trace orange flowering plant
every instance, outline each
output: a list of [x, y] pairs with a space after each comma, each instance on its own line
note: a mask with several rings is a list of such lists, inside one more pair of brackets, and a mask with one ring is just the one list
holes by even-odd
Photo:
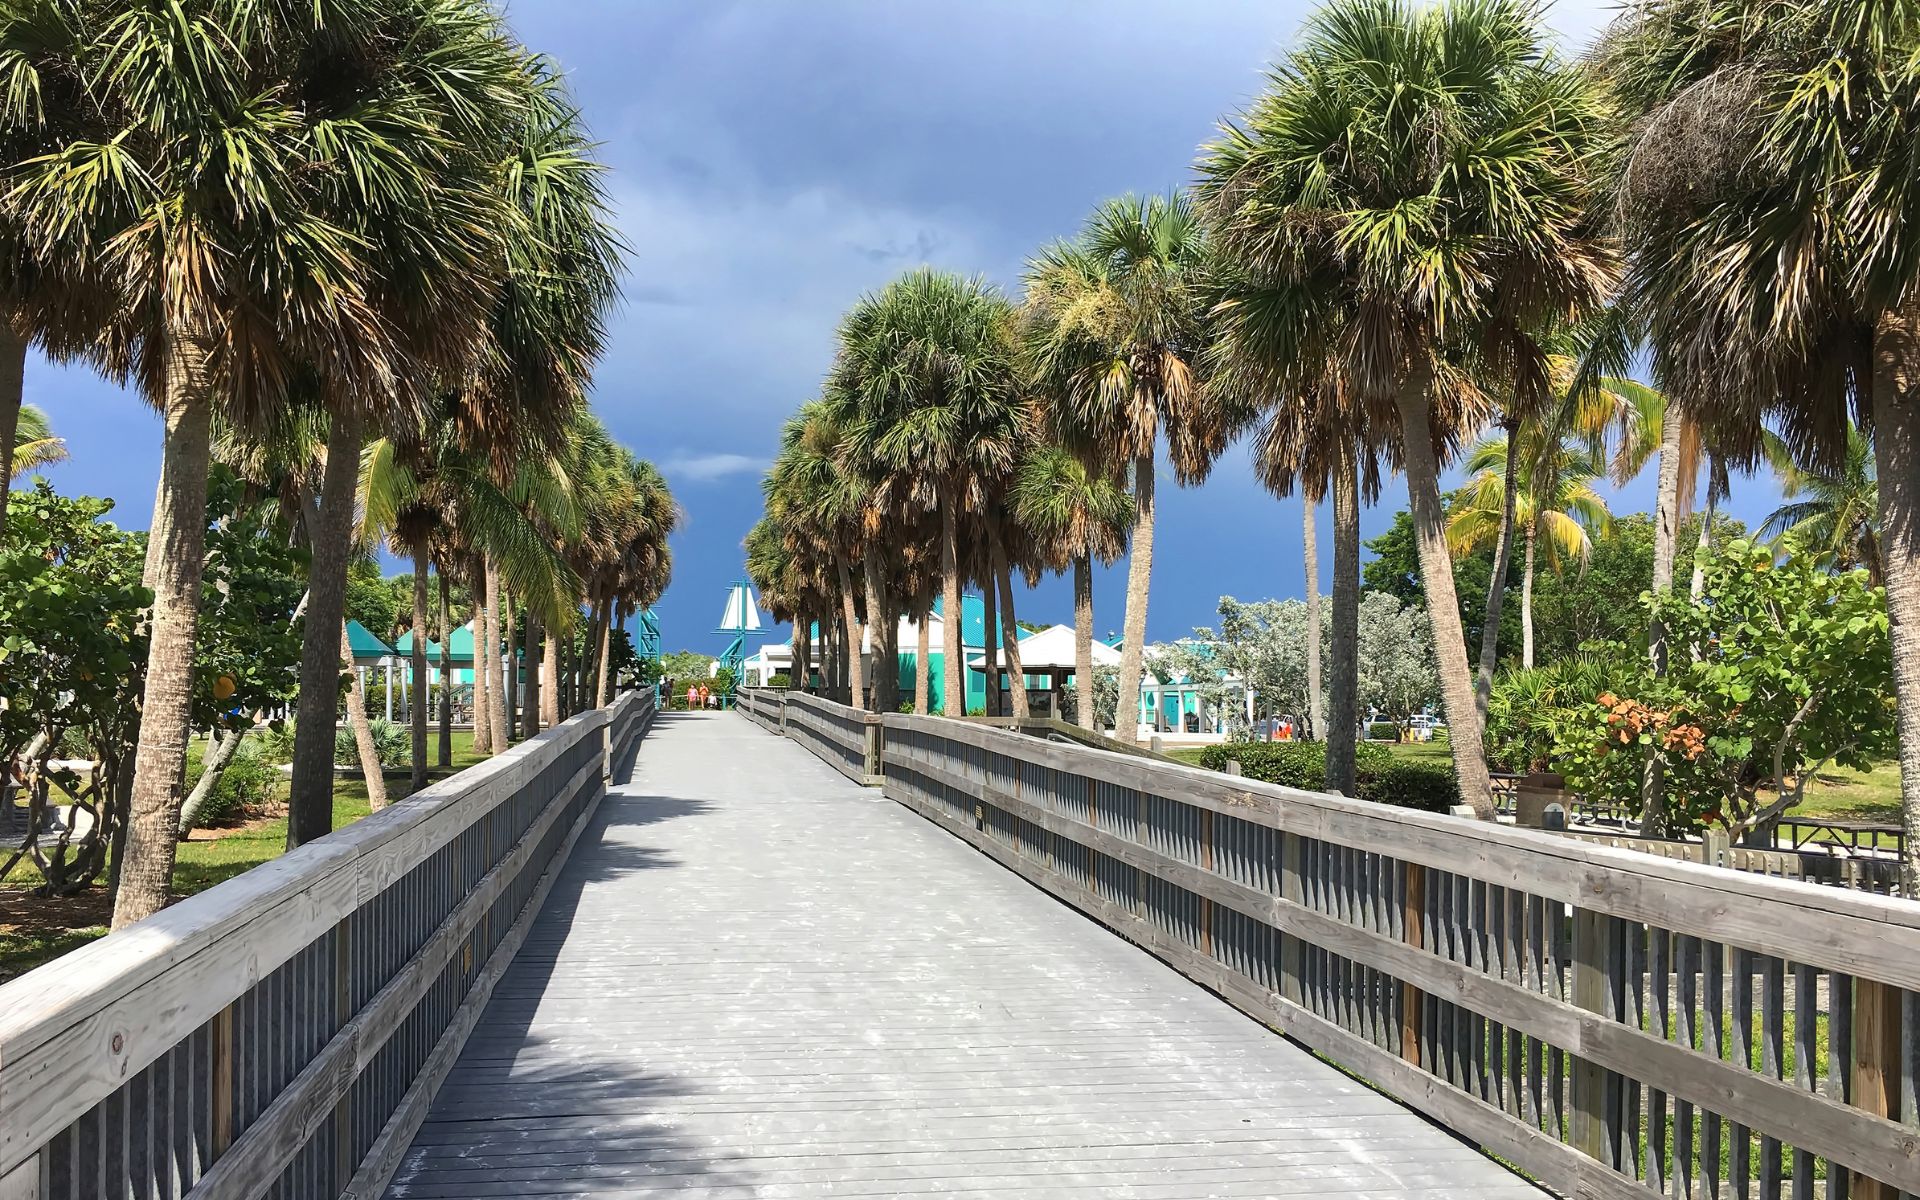
[[1790, 553], [1776, 562], [1774, 548], [1742, 540], [1731, 543], [1704, 570], [1705, 586], [1698, 599], [1684, 592], [1647, 598], [1649, 613], [1666, 628], [1671, 668], [1658, 676], [1645, 656], [1613, 647], [1611, 681], [1588, 701], [1571, 700], [1550, 716], [1552, 765], [1575, 791], [1631, 807], [1639, 805], [1650, 762], [1656, 764], [1671, 830], [1717, 824], [1736, 834], [1765, 824], [1797, 804], [1818, 772], [1832, 765], [1863, 767], [1891, 751], [1895, 739], [1890, 644], [1884, 594], [1860, 571], [1834, 573], [1810, 555]]

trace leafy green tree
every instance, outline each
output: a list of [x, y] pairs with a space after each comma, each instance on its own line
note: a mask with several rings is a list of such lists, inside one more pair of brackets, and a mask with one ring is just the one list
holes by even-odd
[[[1368, 710], [1405, 725], [1411, 717], [1438, 701], [1442, 692], [1433, 646], [1430, 622], [1419, 606], [1404, 603], [1390, 594], [1368, 592], [1361, 600], [1358, 650], [1359, 700]], [[1458, 734], [1452, 736], [1458, 754]]]
[[1829, 573], [1808, 553], [1776, 562], [1773, 548], [1740, 539], [1730, 544], [1707, 566], [1701, 597], [1674, 592], [1647, 596], [1676, 645], [1691, 648], [1661, 676], [1643, 656], [1615, 646], [1604, 689], [1590, 696], [1570, 695], [1554, 731], [1553, 764], [1576, 789], [1630, 805], [1638, 796], [1644, 757], [1660, 759], [1669, 813], [1677, 825], [1718, 824], [1737, 834], [1763, 825], [1801, 802], [1808, 785], [1831, 764], [1863, 769], [1893, 750], [1896, 740], [1892, 653], [1883, 594], [1871, 585], [1864, 570]]
[[1597, 73], [1615, 88], [1623, 133], [1616, 202], [1630, 264], [1624, 299], [1634, 325], [1647, 333], [1655, 378], [1711, 429], [1716, 446], [1737, 457], [1756, 453], [1769, 423], [1809, 464], [1835, 470], [1848, 455], [1850, 418], [1873, 429], [1885, 580], [1899, 702], [1906, 890], [1920, 891], [1920, 288], [1915, 286], [1920, 224], [1910, 218], [1920, 197], [1920, 17], [1913, 5], [1850, 0], [1810, 5], [1781, 0], [1643, 0], [1627, 9], [1601, 47]]

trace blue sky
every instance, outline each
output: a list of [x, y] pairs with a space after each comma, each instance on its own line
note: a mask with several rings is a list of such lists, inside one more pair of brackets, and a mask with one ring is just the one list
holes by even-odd
[[[663, 467], [689, 517], [675, 547], [675, 583], [659, 607], [669, 648], [720, 649], [711, 631], [741, 562], [740, 541], [759, 513], [758, 481], [785, 415], [814, 392], [830, 358], [834, 321], [856, 296], [923, 262], [1016, 286], [1024, 258], [1043, 242], [1069, 233], [1106, 196], [1184, 185], [1198, 145], [1260, 89], [1263, 69], [1295, 33], [1306, 4], [1223, 0], [979, 0], [926, 3], [651, 0], [523, 0], [508, 11], [523, 39], [562, 63], [603, 149], [620, 224], [633, 249], [625, 294], [592, 401], [616, 436]], [[1277, 502], [1256, 486], [1237, 447], [1199, 489], [1162, 488], [1149, 635], [1158, 641], [1213, 621], [1218, 596], [1298, 596], [1304, 588], [1299, 501]], [[49, 474], [61, 490], [117, 497], [119, 522], [139, 528], [150, 518], [161, 427], [146, 405], [83, 370], [30, 362], [27, 399], [48, 409], [74, 460]], [[1581, 48], [1606, 19], [1607, 5], [1583, 0], [1550, 8], [1547, 19], [1569, 48]], [[1070, 620], [1070, 588], [1054, 579], [1021, 600], [1025, 620]], [[1097, 580], [1096, 618], [1102, 633], [1121, 624], [1125, 573], [1116, 569]], [[1771, 484], [1738, 486], [1732, 513], [1753, 520], [1774, 505]], [[1652, 486], [1643, 478], [1616, 497], [1616, 512], [1648, 507]], [[1364, 524], [1371, 535], [1404, 503], [1393, 486]]]

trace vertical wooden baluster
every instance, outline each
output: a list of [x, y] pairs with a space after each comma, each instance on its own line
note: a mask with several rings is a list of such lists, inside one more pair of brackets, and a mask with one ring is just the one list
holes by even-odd
[[[1672, 991], [1672, 935], [1665, 929], [1648, 926], [1648, 982], [1651, 1010], [1648, 1031], [1663, 1040], [1670, 1040], [1673, 1033], [1671, 1005]], [[1643, 1176], [1649, 1187], [1665, 1194], [1672, 1171], [1667, 1139], [1668, 1100], [1665, 1092], [1649, 1088], [1647, 1095], [1647, 1124]]]
[[[1904, 1074], [1900, 1062], [1902, 1012], [1900, 989], [1882, 982], [1855, 977], [1853, 995], [1851, 1104], [1867, 1113], [1896, 1120], [1900, 1118], [1900, 1086]], [[1896, 1188], [1854, 1171], [1852, 1181], [1851, 1200], [1898, 1200]]]
[[[1762, 1071], [1769, 1079], [1782, 1079], [1784, 1065], [1784, 963], [1775, 956], [1764, 956], [1761, 963], [1761, 1013]], [[1782, 1189], [1782, 1144], [1777, 1138], [1762, 1136], [1760, 1143], [1760, 1195], [1767, 1200], [1777, 1200]]]
[[[1794, 1021], [1795, 1081], [1802, 1090], [1813, 1093], [1818, 1091], [1820, 1082], [1817, 1072], [1817, 1022], [1819, 1014], [1819, 979], [1815, 968], [1797, 962], [1793, 967], [1794, 981], [1793, 1012]], [[1814, 1193], [1815, 1162], [1812, 1155], [1796, 1146], [1792, 1158], [1792, 1200], [1812, 1200]]]
[[[1753, 954], [1744, 948], [1734, 948], [1730, 953], [1731, 967], [1729, 1011], [1732, 1057], [1742, 1071], [1753, 1071]], [[1734, 1196], [1742, 1200], [1750, 1195], [1752, 1133], [1744, 1124], [1728, 1122], [1729, 1184]]]
[[234, 1136], [235, 1101], [234, 1006], [228, 1005], [215, 1015], [212, 1023], [211, 1110], [211, 1152], [209, 1164], [219, 1158], [231, 1144]]
[[[1304, 905], [1305, 889], [1302, 839], [1298, 834], [1276, 829], [1271, 836], [1277, 842], [1279, 850], [1279, 891], [1282, 898], [1296, 905]], [[1304, 1005], [1306, 996], [1303, 976], [1304, 964], [1300, 939], [1286, 934], [1280, 941], [1281, 992], [1285, 999], [1295, 1004]]]
[[[1408, 862], [1404, 864], [1405, 889], [1403, 899], [1403, 941], [1418, 949], [1426, 946], [1426, 873], [1423, 864]], [[1410, 983], [1401, 982], [1401, 1011], [1400, 1052], [1402, 1058], [1416, 1065], [1422, 1065], [1420, 1041], [1420, 1016], [1424, 1007], [1424, 995]]]
[[[1726, 948], [1718, 943], [1702, 942], [1702, 1049], [1713, 1057], [1726, 1059], [1727, 1032], [1724, 1020], [1724, 972]], [[1722, 1165], [1722, 1119], [1716, 1112], [1703, 1111], [1700, 1159], [1701, 1192], [1705, 1200], [1719, 1200]]]

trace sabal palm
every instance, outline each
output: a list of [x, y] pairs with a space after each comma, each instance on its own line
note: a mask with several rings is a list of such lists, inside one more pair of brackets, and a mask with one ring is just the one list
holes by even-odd
[[1441, 449], [1485, 419], [1470, 368], [1489, 368], [1496, 382], [1541, 373], [1542, 337], [1596, 305], [1611, 283], [1606, 247], [1588, 226], [1589, 178], [1601, 113], [1590, 84], [1547, 52], [1536, 9], [1513, 0], [1456, 0], [1423, 8], [1405, 0], [1336, 0], [1311, 17], [1297, 49], [1273, 69], [1268, 90], [1201, 158], [1202, 192], [1222, 252], [1240, 271], [1292, 288], [1293, 309], [1274, 312], [1306, 383], [1318, 383], [1332, 360], [1343, 382], [1361, 396], [1393, 403], [1461, 791], [1483, 817], [1493, 812], [1479, 716], [1466, 655], [1438, 484]]
[[1716, 443], [1738, 462], [1757, 457], [1767, 418], [1800, 461], [1831, 471], [1845, 461], [1853, 422], [1873, 428], [1899, 719], [1906, 887], [1920, 887], [1920, 289], [1915, 286], [1920, 227], [1911, 217], [1920, 193], [1920, 19], [1912, 5], [1853, 0], [1806, 6], [1781, 0], [1660, 0], [1630, 7], [1603, 48], [1602, 67], [1617, 89], [1627, 130], [1617, 203], [1631, 265], [1625, 299], [1652, 347], [1655, 378], [1711, 430]]
[[1802, 466], [1779, 440], [1770, 437], [1765, 450], [1787, 501], [1769, 515], [1759, 531], [1765, 536], [1791, 535], [1801, 549], [1821, 555], [1842, 570], [1864, 567], [1877, 587], [1884, 582], [1884, 568], [1880, 548], [1878, 483], [1872, 434], [1857, 427], [1851, 431], [1846, 456], [1835, 468]]
[[849, 647], [845, 663], [851, 704], [865, 704], [865, 683], [861, 651], [864, 629], [859, 616], [859, 593], [852, 565], [863, 555], [866, 537], [862, 520], [873, 484], [854, 468], [847, 406], [818, 399], [806, 403], [781, 429], [781, 446], [765, 482], [767, 509], [792, 554], [819, 554]]
[[852, 416], [848, 426], [850, 457], [890, 477], [900, 499], [935, 508], [939, 516], [944, 638], [943, 669], [947, 715], [965, 714], [965, 655], [961, 630], [962, 555], [959, 536], [965, 512], [979, 512], [991, 487], [1011, 470], [1023, 435], [1026, 410], [1018, 395], [1012, 336], [1012, 308], [998, 290], [982, 281], [919, 268], [860, 301], [841, 321], [838, 352], [827, 387]]
[[1057, 435], [1090, 456], [1124, 462], [1131, 470], [1135, 515], [1131, 541], [1115, 736], [1127, 744], [1137, 741], [1141, 677], [1153, 554], [1156, 461], [1163, 436], [1179, 483], [1203, 481], [1230, 438], [1229, 423], [1201, 388], [1201, 358], [1205, 345], [1207, 243], [1204, 230], [1184, 193], [1166, 196], [1117, 198], [1098, 208], [1075, 239], [1045, 248], [1029, 263], [1026, 274], [1025, 347], [1028, 370], [1053, 401], [1047, 413]]
[[[27, 473], [43, 467], [66, 461], [69, 455], [65, 439], [55, 435], [46, 413], [35, 406], [28, 404], [20, 407], [11, 454], [5, 461], [7, 479], [9, 483]], [[0, 526], [4, 525], [5, 509], [0, 507]]]
[[1098, 471], [1080, 456], [1058, 445], [1046, 443], [1021, 458], [1008, 497], [1013, 519], [1028, 533], [1046, 569], [1073, 571], [1076, 687], [1081, 698], [1076, 716], [1083, 729], [1097, 728], [1092, 696], [1094, 628], [1092, 586], [1092, 563], [1112, 564], [1125, 552], [1127, 534], [1135, 518], [1133, 501], [1117, 473]]
[[[96, 345], [114, 375], [133, 380], [164, 416], [161, 480], [149, 542], [147, 581], [155, 593], [150, 654], [116, 924], [142, 917], [165, 902], [172, 864], [178, 784], [184, 765], [203, 544], [211, 413], [220, 405], [243, 426], [302, 386], [335, 411], [334, 435], [356, 455], [358, 422], [405, 400], [421, 370], [464, 360], [495, 275], [496, 200], [479, 146], [494, 140], [492, 125], [515, 109], [526, 72], [496, 13], [476, 0], [349, 0], [325, 6], [176, 4], [82, 0], [41, 10], [50, 23], [8, 79], [15, 93], [71, 79], [89, 81], [87, 97], [48, 152], [10, 165], [5, 182], [9, 206], [28, 245], [102, 263], [117, 283], [113, 316]], [[309, 605], [309, 646], [338, 654], [330, 632], [344, 594], [318, 560]]]
[[1461, 504], [1448, 523], [1448, 543], [1453, 551], [1465, 554], [1498, 537], [1504, 522], [1512, 470], [1513, 524], [1523, 542], [1522, 593], [1522, 668], [1534, 666], [1533, 584], [1539, 548], [1544, 545], [1548, 567], [1560, 575], [1571, 562], [1583, 569], [1591, 554], [1591, 532], [1603, 531], [1611, 523], [1607, 505], [1592, 485], [1604, 475], [1604, 464], [1596, 448], [1570, 436], [1549, 440], [1550, 431], [1528, 425], [1515, 436], [1501, 435], [1483, 440], [1470, 451], [1463, 464], [1469, 475]]

